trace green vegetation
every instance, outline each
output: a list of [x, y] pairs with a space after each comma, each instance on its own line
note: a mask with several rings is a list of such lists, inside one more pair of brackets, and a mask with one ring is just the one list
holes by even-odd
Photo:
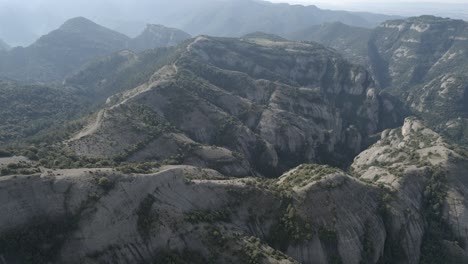
[[149, 240], [153, 232], [158, 228], [159, 220], [159, 216], [156, 211], [153, 210], [153, 205], [156, 201], [156, 199], [153, 195], [149, 194], [141, 201], [136, 213], [137, 215], [137, 229], [141, 237], [145, 240]]
[[189, 212], [185, 214], [185, 220], [193, 224], [199, 223], [202, 222], [208, 223], [223, 222], [230, 222], [230, 211], [227, 209], [223, 209], [221, 210], [214, 211], [210, 210], [197, 210]]
[[50, 169], [59, 169], [82, 168], [90, 168], [109, 167], [117, 165], [115, 162], [103, 159], [91, 158], [86, 157], [82, 156], [78, 156], [71, 152], [66, 150], [64, 146], [61, 144], [50, 145], [45, 143], [34, 145], [16, 150], [16, 154], [25, 156], [34, 161], [38, 162], [40, 166], [43, 166]]
[[421, 264], [432, 264], [455, 263], [448, 261], [452, 257], [445, 247], [442, 242], [445, 240], [450, 241], [454, 241], [461, 246], [464, 247], [454, 234], [451, 228], [443, 217], [443, 209], [444, 203], [447, 193], [447, 181], [445, 173], [441, 168], [435, 168], [431, 173], [424, 194], [423, 214], [426, 226], [421, 248]]
[[125, 162], [118, 165], [115, 169], [123, 173], [130, 174], [128, 173], [145, 174], [152, 173], [154, 168], [159, 168], [160, 164], [156, 162], [149, 162], [133, 163], [129, 163]]
[[160, 251], [155, 254], [154, 260], [144, 264], [203, 264], [210, 263], [205, 257], [198, 252], [187, 249], [181, 251], [173, 250], [166, 250]]
[[240, 252], [241, 256], [240, 259], [242, 263], [249, 264], [260, 264], [262, 263], [261, 259], [266, 258], [261, 249], [262, 245], [260, 240], [255, 237], [251, 237], [247, 239], [246, 243], [242, 248]]
[[7, 263], [12, 262], [16, 262], [26, 264], [44, 264], [53, 263], [56, 259], [58, 253], [66, 238], [77, 226], [76, 217], [69, 215], [56, 220], [44, 218], [36, 219], [20, 227], [8, 231], [0, 235], [0, 256], [3, 256]]
[[0, 176], [13, 175], [13, 174], [20, 175], [30, 175], [38, 173], [42, 172], [41, 171], [37, 166], [33, 166], [32, 164], [24, 162], [20, 162], [18, 163], [11, 163], [9, 164], [5, 167], [0, 167]]
[[229, 238], [218, 226], [212, 225], [206, 225], [205, 228], [206, 235], [205, 238], [205, 243], [206, 243], [210, 246], [210, 250], [214, 256], [218, 255], [220, 253], [215, 251], [218, 248], [227, 249], [228, 244], [229, 242]]
[[328, 263], [333, 264], [339, 264], [343, 263], [340, 254], [338, 250], [338, 239], [337, 234], [335, 230], [324, 227], [321, 227], [318, 232], [319, 237], [321, 242], [324, 247], [327, 257]]
[[32, 142], [52, 143], [64, 139], [71, 132], [81, 127], [81, 123], [79, 121], [67, 124], [69, 120], [80, 117], [82, 114], [83, 109], [90, 109], [91, 105], [90, 100], [81, 94], [76, 90], [62, 88], [37, 85], [21, 85], [16, 83], [0, 81], [0, 117], [0, 143], [6, 144], [7, 143], [22, 142], [26, 139]]
[[360, 264], [372, 264], [375, 251], [374, 245], [373, 244], [370, 238], [370, 233], [371, 231], [368, 224], [366, 224], [365, 227], [364, 234], [361, 242], [363, 246], [363, 250], [361, 256], [361, 260]]
[[97, 184], [103, 189], [106, 191], [108, 191], [114, 186], [114, 182], [111, 181], [108, 177], [102, 176], [97, 180]]
[[275, 224], [270, 228], [267, 239], [268, 243], [274, 247], [284, 252], [291, 244], [295, 245], [300, 243], [311, 239], [314, 233], [312, 226], [312, 224], [303, 219], [299, 214], [293, 203], [292, 198], [287, 196], [283, 196], [281, 200], [280, 212], [278, 216], [279, 218]]
[[283, 182], [283, 185], [289, 188], [296, 187], [303, 187], [310, 183], [321, 179], [325, 176], [341, 172], [341, 170], [327, 165], [309, 164], [302, 164], [289, 175], [287, 176]]
[[[402, 241], [404, 229], [402, 228], [399, 233], [395, 234], [390, 231], [387, 235], [385, 241], [383, 254], [377, 263], [380, 264], [392, 264], [400, 261], [404, 261], [407, 257], [402, 245], [401, 241]], [[381, 188], [382, 192], [380, 199], [380, 202], [376, 213], [380, 216], [384, 223], [385, 230], [393, 230], [391, 219], [392, 217], [391, 212], [389, 206], [393, 199], [392, 193], [386, 188], [382, 184]], [[366, 256], [366, 252], [369, 248], [363, 252], [363, 257], [367, 257]], [[362, 259], [365, 261], [366, 259]]]
[[174, 127], [162, 117], [147, 106], [139, 104], [133, 107], [122, 107], [125, 115], [130, 119], [141, 121], [140, 122], [144, 125], [140, 126], [134, 127], [135, 130], [149, 135], [141, 141], [125, 149], [123, 153], [114, 155], [113, 160], [119, 163], [127, 160], [134, 154], [145, 148], [149, 143], [156, 139], [164, 133], [176, 131], [175, 127]]
[[[66, 84], [83, 90], [88, 94], [92, 94], [98, 98], [106, 98], [110, 96], [136, 87], [148, 81], [155, 72], [164, 66], [173, 63], [176, 58], [180, 55], [181, 50], [177, 48], [160, 48], [146, 51], [139, 54], [123, 55], [119, 53], [113, 54], [103, 58], [94, 61], [75, 74], [66, 79]], [[104, 83], [102, 80], [106, 80]]]
[[4, 79], [11, 79], [34, 82], [46, 82], [59, 81], [85, 64], [97, 57], [102, 56], [123, 49], [129, 38], [122, 34], [100, 26], [84, 18], [73, 18], [64, 23], [59, 29], [41, 37], [32, 45], [16, 50], [1, 57], [0, 62], [0, 76]]

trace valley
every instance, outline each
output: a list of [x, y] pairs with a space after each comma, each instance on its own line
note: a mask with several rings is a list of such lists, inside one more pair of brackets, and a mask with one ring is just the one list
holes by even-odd
[[[291, 27], [290, 19], [279, 27], [269, 22], [268, 28], [243, 24], [245, 28], [230, 28], [224, 24], [230, 15], [219, 15], [205, 30], [216, 33], [191, 35], [175, 28], [152, 24], [142, 28], [141, 34], [132, 38], [82, 17], [73, 18], [27, 47], [11, 47], [0, 40], [0, 212], [0, 263], [96, 263], [167, 263], [336, 264], [399, 263], [418, 264], [441, 263], [468, 263], [468, 152], [466, 148], [468, 27], [466, 21], [430, 16], [399, 18], [391, 17], [372, 28], [368, 23], [337, 21], [332, 11], [322, 24], [302, 24], [302, 28]], [[295, 13], [301, 6], [257, 2], [263, 11]], [[242, 5], [252, 6], [250, 0], [229, 3], [231, 9], [212, 9], [228, 12]], [[201, 29], [193, 22], [191, 33]]]

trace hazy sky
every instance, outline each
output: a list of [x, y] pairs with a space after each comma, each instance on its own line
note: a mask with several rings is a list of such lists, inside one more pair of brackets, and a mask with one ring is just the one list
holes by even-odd
[[[0, 0], [0, 38], [5, 40], [12, 45], [27, 45], [49, 31], [58, 27], [67, 19], [77, 16], [84, 16], [98, 23], [134, 37], [146, 23], [158, 23], [165, 24], [165, 17], [172, 19], [178, 14], [167, 13], [166, 5], [177, 6], [178, 11], [185, 10], [180, 14], [190, 12], [197, 8], [202, 8], [203, 3], [210, 0]], [[315, 5], [323, 9], [345, 10], [352, 11], [364, 11], [392, 15], [407, 16], [405, 17], [427, 14], [468, 20], [468, 0], [267, 0], [276, 3], [285, 2], [293, 4]], [[156, 2], [163, 7], [147, 9], [147, 6], [151, 6]], [[186, 5], [178, 3], [185, 1]], [[155, 17], [160, 20], [153, 21]], [[178, 25], [168, 25], [176, 27]]]
[[378, 3], [388, 3], [392, 4], [399, 3], [411, 3], [420, 2], [443, 3], [451, 3], [468, 4], [468, 0], [446, 0], [442, 1], [432, 0], [381, 0], [375, 0], [371, 1], [369, 0], [365, 1], [361, 0], [329, 0], [325, 1], [321, 0], [322, 1], [312, 0], [269, 0], [267, 1], [278, 3], [287, 3], [310, 4], [317, 4], [324, 3], [338, 5], [356, 4], [369, 3], [375, 4]]

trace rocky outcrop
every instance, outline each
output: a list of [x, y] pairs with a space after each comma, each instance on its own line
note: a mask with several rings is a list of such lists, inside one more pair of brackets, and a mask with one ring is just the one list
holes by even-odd
[[420, 16], [411, 18], [387, 21], [373, 30], [369, 30], [346, 26], [338, 23], [320, 26], [316, 26], [292, 36], [293, 39], [304, 40], [314, 40], [336, 49], [353, 62], [368, 66], [379, 87], [399, 98], [415, 115], [419, 116], [432, 128], [459, 143], [466, 144], [466, 133], [464, 129], [467, 116], [467, 86], [466, 75], [468, 47], [468, 25], [465, 21], [431, 16]]
[[[0, 256], [8, 262], [22, 262], [33, 256], [38, 261], [58, 263], [147, 263], [176, 259], [182, 263], [205, 263], [209, 259], [217, 263], [243, 262], [270, 263], [423, 263], [429, 259], [449, 263], [464, 263], [467, 259], [467, 205], [464, 197], [468, 183], [465, 176], [468, 160], [466, 153], [446, 143], [438, 134], [427, 128], [419, 120], [408, 118], [402, 128], [383, 131], [380, 141], [356, 157], [350, 175], [338, 169], [323, 165], [305, 164], [293, 169], [276, 179], [252, 178], [233, 179], [213, 170], [189, 166], [163, 166], [147, 174], [124, 174], [112, 169], [83, 169], [47, 171], [29, 176], [8, 176], [0, 178], [1, 211], [6, 212], [0, 219]], [[26, 162], [18, 157], [18, 162]]]
[[[362, 239], [374, 240], [376, 250], [370, 257], [375, 260], [383, 249], [385, 231], [381, 217], [375, 213], [378, 206], [378, 188], [372, 188], [338, 171], [327, 172], [327, 168], [315, 167], [321, 174], [308, 175], [312, 167], [303, 166], [274, 182], [250, 178], [231, 180], [214, 171], [185, 166], [161, 167], [159, 172], [149, 175], [123, 175], [107, 169], [94, 170], [61, 170], [30, 176], [5, 177], [0, 180], [2, 204], [2, 212], [9, 212], [1, 219], [1, 246], [0, 255], [7, 263], [15, 261], [25, 263], [31, 255], [37, 254], [36, 263], [50, 261], [57, 263], [148, 263], [175, 256], [187, 263], [205, 263], [209, 258], [218, 263], [256, 261], [260, 263], [330, 263], [340, 259], [350, 263], [359, 263], [363, 249]], [[3, 248], [12, 235], [16, 241]], [[53, 238], [48, 237], [49, 233], [42, 230], [55, 230]], [[34, 236], [34, 244], [28, 244], [28, 236]], [[271, 247], [285, 251], [289, 257]], [[21, 233], [23, 227], [29, 234]], [[286, 195], [291, 190], [293, 194]]]
[[[222, 153], [233, 153], [241, 164], [248, 164], [243, 176], [254, 172], [269, 176], [278, 176], [284, 171], [305, 162], [338, 160], [342, 163], [360, 151], [367, 136], [390, 124], [398, 122], [398, 116], [393, 111], [392, 102], [379, 95], [369, 75], [363, 68], [348, 63], [334, 52], [316, 44], [298, 43], [257, 38], [240, 40], [199, 37], [185, 46], [185, 50], [173, 62], [160, 69], [145, 83], [133, 89], [110, 98], [96, 129], [82, 137], [75, 138], [68, 142], [69, 147], [80, 155], [95, 157], [114, 158], [118, 156], [125, 160], [162, 160], [177, 156], [183, 164], [200, 165], [187, 162], [195, 157], [191, 151], [200, 148], [224, 149]], [[170, 141], [171, 135], [180, 134], [179, 138], [187, 138], [185, 147], [180, 146], [181, 140]], [[180, 147], [161, 147], [163, 142], [168, 145], [171, 141]], [[342, 149], [338, 155], [333, 154], [338, 147]], [[230, 176], [234, 172], [222, 171]]]
[[[433, 258], [449, 263], [460, 263], [467, 260], [466, 244], [468, 237], [466, 232], [467, 228], [466, 214], [467, 204], [463, 196], [467, 187], [466, 177], [462, 176], [468, 164], [465, 151], [450, 145], [438, 134], [424, 126], [422, 122], [413, 118], [407, 118], [402, 129], [385, 130], [380, 141], [357, 157], [352, 165], [353, 171], [360, 179], [388, 190], [386, 209], [389, 215], [390, 236], [397, 237], [400, 241], [404, 241], [401, 248], [410, 263], [418, 263]], [[433, 253], [436, 248], [441, 253]], [[448, 252], [459, 252], [452, 255]]]

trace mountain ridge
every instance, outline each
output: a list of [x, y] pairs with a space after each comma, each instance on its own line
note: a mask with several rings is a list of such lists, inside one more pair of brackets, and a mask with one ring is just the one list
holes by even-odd
[[[214, 157], [223, 153], [232, 153], [225, 157], [219, 156], [218, 160], [242, 161], [242, 170], [229, 171], [231, 165], [225, 168], [230, 174], [243, 175], [250, 173], [249, 165], [268, 174], [275, 175], [294, 165], [289, 163], [303, 155], [307, 161], [318, 161], [319, 153], [323, 154], [322, 159], [336, 147], [343, 147], [341, 159], [346, 160], [346, 150], [350, 153], [359, 152], [367, 136], [377, 131], [380, 127], [398, 122], [398, 115], [390, 114], [387, 122], [383, 120], [386, 112], [383, 102], [389, 107], [393, 102], [373, 89], [371, 78], [361, 67], [349, 64], [336, 53], [317, 44], [308, 44], [262, 39], [238, 39], [201, 36], [180, 47], [180, 55], [159, 70], [145, 83], [110, 98], [99, 120], [90, 122], [92, 133], [82, 133], [80, 137], [67, 143], [72, 150], [81, 155], [111, 159], [116, 155], [126, 160], [140, 161], [156, 158], [162, 160], [181, 155], [187, 147], [196, 153], [199, 146], [203, 152], [195, 155], [210, 156], [209, 146], [220, 147]], [[158, 150], [146, 147], [171, 142], [176, 145]], [[194, 157], [188, 151], [185, 158], [190, 165], [198, 164], [190, 160]], [[356, 105], [345, 103], [345, 95], [355, 100]], [[240, 141], [228, 143], [226, 133]], [[286, 58], [287, 64], [274, 64], [279, 58]], [[133, 122], [124, 121], [125, 116], [133, 115]], [[216, 57], [219, 53], [230, 54], [229, 58]], [[295, 96], [302, 96], [303, 100], [295, 102]], [[355, 123], [351, 121], [355, 116], [361, 121]], [[322, 73], [318, 67], [330, 68]], [[117, 146], [109, 141], [119, 141]], [[284, 130], [289, 126], [298, 128]], [[321, 66], [311, 67], [314, 63]], [[192, 109], [187, 113], [184, 109]]]
[[141, 35], [136, 38], [132, 39], [122, 34], [99, 25], [90, 20], [83, 17], [78, 17], [66, 21], [62, 26], [48, 34], [41, 37], [34, 43], [27, 47], [17, 47], [3, 54], [0, 63], [0, 77], [5, 78], [29, 82], [40, 82], [61, 81], [68, 75], [78, 70], [87, 63], [101, 56], [105, 56], [117, 51], [130, 48], [140, 51], [177, 44], [190, 36], [181, 31], [161, 26], [153, 29], [153, 31], [144, 31]]
[[[305, 40], [313, 38], [340, 51], [351, 61], [365, 65], [371, 71], [379, 86], [400, 98], [402, 102], [412, 109], [414, 115], [418, 115], [432, 127], [446, 136], [466, 145], [465, 137], [467, 124], [466, 117], [466, 70], [468, 66], [466, 61], [468, 34], [468, 23], [462, 20], [457, 20], [432, 16], [421, 16], [405, 19], [393, 20], [385, 22], [373, 30], [367, 31], [362, 35], [362, 29], [347, 27], [348, 33], [344, 35], [336, 34], [334, 30], [325, 27], [322, 35], [296, 37]], [[355, 36], [364, 36], [357, 40]]]
[[[70, 2], [55, 2], [55, 6], [61, 6], [59, 14], [52, 16], [49, 11], [54, 8], [48, 3], [38, 6], [34, 12], [25, 12], [19, 8], [13, 8], [17, 5], [13, 2], [5, 7], [0, 4], [0, 11], [1, 23], [10, 25], [11, 30], [5, 29], [0, 30], [0, 34], [7, 42], [17, 46], [21, 45], [26, 46], [34, 42], [40, 36], [54, 29], [65, 20], [78, 14], [73, 10], [80, 10], [80, 15], [92, 18], [99, 18], [99, 22], [105, 26], [121, 32], [129, 36], [136, 36], [147, 23], [164, 25], [181, 29], [187, 32], [193, 36], [207, 34], [205, 35], [238, 37], [247, 33], [257, 31], [278, 34], [283, 32], [275, 31], [275, 27], [280, 29], [286, 26], [289, 31], [297, 31], [312, 25], [338, 20], [352, 25], [359, 26], [373, 27], [386, 20], [392, 19], [397, 17], [379, 14], [371, 15], [365, 13], [327, 10], [295, 5], [275, 4], [267, 2], [251, 1], [202, 1], [178, 0], [170, 2], [160, 0], [156, 1], [142, 1], [137, 5], [123, 5], [119, 2], [95, 2], [78, 3]], [[229, 20], [236, 21], [246, 21], [250, 24], [241, 30], [242, 22], [237, 25], [229, 25]], [[277, 19], [283, 12], [283, 19], [291, 21], [291, 23], [283, 22], [284, 26], [278, 23]], [[119, 16], [113, 16], [111, 12], [98, 12], [98, 10], [110, 10], [118, 12]], [[250, 11], [255, 9], [259, 10], [261, 15], [257, 16]], [[222, 30], [223, 26], [231, 26], [224, 29], [230, 29], [228, 34]], [[274, 27], [269, 27], [265, 21], [275, 23]], [[204, 23], [211, 18], [211, 22], [218, 26]], [[231, 6], [241, 6], [229, 12]], [[25, 24], [24, 21], [32, 21]], [[228, 18], [223, 20], [222, 16]]]

